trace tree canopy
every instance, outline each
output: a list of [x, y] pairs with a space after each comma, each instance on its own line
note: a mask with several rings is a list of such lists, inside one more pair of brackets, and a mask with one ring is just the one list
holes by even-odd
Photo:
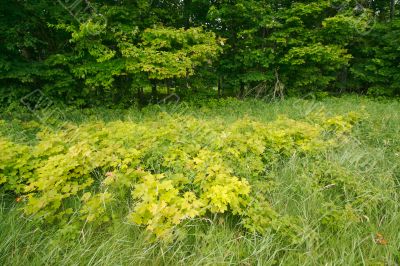
[[153, 96], [157, 94], [157, 85], [189, 94], [198, 90], [211, 91], [218, 87], [219, 95], [238, 93], [243, 96], [254, 92], [268, 94], [275, 90], [277, 81], [282, 84], [283, 94], [301, 94], [320, 91], [333, 93], [354, 92], [390, 96], [400, 94], [400, 54], [398, 46], [400, 34], [399, 2], [394, 0], [366, 1], [305, 0], [301, 1], [229, 0], [189, 0], [179, 1], [135, 0], [93, 1], [84, 0], [70, 1], [51, 1], [47, 0], [25, 1], [15, 0], [1, 3], [0, 30], [0, 103], [5, 104], [37, 89], [68, 103], [86, 106], [108, 102], [127, 104], [151, 92]]

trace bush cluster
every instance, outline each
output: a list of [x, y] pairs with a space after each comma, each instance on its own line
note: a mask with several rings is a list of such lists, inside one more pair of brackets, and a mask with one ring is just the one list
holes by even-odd
[[[353, 125], [361, 118], [356, 112], [341, 116], [328, 117], [323, 114], [311, 115], [305, 120], [299, 121], [280, 116], [274, 121], [267, 123], [248, 117], [229, 123], [218, 119], [206, 120], [187, 115], [171, 115], [161, 112], [155, 120], [148, 120], [138, 123], [130, 121], [98, 122], [87, 122], [82, 124], [66, 123], [56, 129], [37, 125], [39, 131], [31, 145], [18, 143], [3, 134], [0, 139], [0, 149], [4, 152], [0, 158], [0, 190], [12, 193], [24, 202], [23, 211], [28, 215], [44, 223], [56, 225], [67, 233], [78, 233], [82, 225], [105, 226], [125, 220], [144, 227], [159, 239], [172, 239], [175, 232], [183, 222], [225, 213], [237, 218], [246, 230], [261, 234], [273, 230], [294, 242], [299, 229], [294, 217], [282, 214], [273, 207], [268, 197], [268, 187], [271, 181], [268, 177], [271, 168], [294, 156], [312, 156], [335, 147], [350, 135]], [[337, 190], [342, 190], [339, 195], [351, 196], [356, 204], [363, 204], [362, 198], [367, 196], [360, 190], [363, 186], [357, 179], [337, 171], [326, 171], [322, 169], [312, 174], [316, 176], [315, 186], [324, 187], [335, 181]], [[331, 214], [323, 222], [334, 226], [339, 212], [351, 213], [351, 205], [338, 208], [325, 206]]]

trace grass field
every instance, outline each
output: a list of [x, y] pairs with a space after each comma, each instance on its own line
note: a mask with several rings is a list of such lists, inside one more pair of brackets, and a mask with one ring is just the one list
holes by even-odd
[[[84, 110], [60, 109], [62, 114], [43, 121], [44, 114], [40, 110], [33, 114], [21, 107], [5, 110], [0, 118], [0, 136], [14, 143], [34, 147], [46, 137], [54, 137], [53, 132], [38, 138], [37, 133], [52, 124], [58, 131], [65, 122], [78, 128], [98, 124], [107, 129], [115, 141], [126, 134], [118, 128], [135, 128], [130, 141], [137, 146], [151, 146], [139, 165], [153, 173], [186, 173], [185, 167], [174, 161], [172, 166], [165, 166], [164, 161], [171, 147], [188, 148], [190, 140], [196, 140], [196, 147], [221, 152], [224, 162], [233, 169], [234, 174], [249, 181], [252, 193], [259, 192], [268, 202], [268, 219], [262, 221], [265, 209], [255, 210], [252, 226], [257, 226], [258, 219], [263, 226], [260, 230], [249, 230], [244, 223], [247, 207], [235, 214], [232, 202], [226, 211], [215, 211], [211, 209], [190, 219], [182, 219], [169, 241], [156, 237], [142, 225], [137, 225], [125, 217], [137, 203], [129, 197], [130, 193], [116, 196], [116, 202], [97, 215], [111, 217], [98, 225], [78, 224], [77, 232], [60, 232], [62, 223], [47, 223], [33, 214], [24, 214], [25, 205], [34, 204], [24, 200], [24, 193], [0, 189], [0, 265], [239, 265], [399, 265], [400, 258], [400, 102], [395, 100], [375, 100], [354, 96], [339, 98], [324, 98], [320, 100], [292, 98], [278, 102], [268, 103], [258, 100], [217, 100], [125, 110], [88, 109]], [[281, 148], [265, 155], [265, 148], [275, 147], [273, 141], [259, 153], [247, 151], [239, 156], [240, 161], [235, 161], [224, 153], [228, 146], [234, 149], [239, 141], [246, 148], [256, 148], [261, 139], [255, 133], [278, 127], [282, 134], [296, 130], [295, 134], [306, 134], [301, 130], [319, 128], [318, 116], [322, 114], [327, 117], [345, 117], [350, 111], [361, 116], [349, 130], [324, 130], [321, 136], [307, 135], [301, 140], [291, 137], [292, 150]], [[220, 134], [231, 133], [238, 138], [212, 149]], [[247, 131], [246, 120], [262, 128]], [[194, 183], [190, 183], [181, 191], [196, 190]], [[334, 143], [320, 149], [313, 146], [319, 143], [330, 143]], [[282, 115], [286, 116], [282, 123], [274, 124]], [[196, 135], [197, 126], [204, 134]], [[0, 163], [0, 173], [7, 167]], [[250, 147], [248, 142], [255, 140], [255, 144]], [[262, 170], [255, 160], [263, 163]], [[107, 157], [108, 149], [101, 152]]]

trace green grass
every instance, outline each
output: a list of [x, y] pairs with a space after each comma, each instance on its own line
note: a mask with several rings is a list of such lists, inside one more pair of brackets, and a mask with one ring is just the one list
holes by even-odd
[[[135, 109], [121, 110], [94, 109], [84, 110], [67, 109], [64, 113], [66, 120], [78, 123], [101, 120], [107, 121], [122, 120], [144, 121], [153, 119], [160, 111], [189, 115], [204, 119], [222, 119], [230, 123], [244, 116], [249, 116], [265, 122], [274, 120], [280, 113], [294, 119], [306, 119], [307, 114], [321, 110], [333, 115], [365, 110], [369, 117], [354, 128], [351, 140], [321, 154], [310, 156], [294, 155], [268, 170], [268, 181], [271, 187], [268, 192], [268, 198], [279, 213], [294, 217], [300, 227], [300, 241], [295, 244], [290, 244], [272, 231], [261, 236], [245, 232], [235, 217], [220, 215], [188, 222], [183, 225], [184, 230], [173, 243], [151, 242], [148, 234], [140, 227], [124, 222], [119, 223], [107, 228], [86, 229], [82, 231], [79, 239], [70, 241], [59, 237], [55, 228], [43, 226], [23, 216], [20, 210], [21, 203], [15, 203], [15, 197], [9, 193], [1, 195], [0, 212], [0, 265], [191, 265], [398, 265], [400, 260], [400, 104], [397, 100], [377, 101], [362, 97], [349, 96], [341, 98], [326, 98], [319, 101], [293, 98], [278, 102], [266, 103], [259, 100], [195, 102], [177, 106], [150, 106], [140, 111]], [[314, 189], [316, 175], [344, 168], [345, 172], [340, 178], [359, 178], [360, 184], [372, 185], [361, 188], [369, 202], [380, 202], [363, 213], [361, 221], [352, 221], [352, 216], [343, 214], [331, 224], [323, 223], [332, 213], [323, 205], [331, 201], [340, 206], [346, 206], [345, 190], [340, 192], [337, 183], [328, 181], [323, 191]], [[3, 133], [20, 142], [34, 141], [35, 128], [23, 127], [21, 121], [37, 120], [33, 115], [17, 109], [10, 109], [1, 114], [9, 126], [1, 129]], [[377, 234], [381, 234], [385, 241], [376, 241]]]

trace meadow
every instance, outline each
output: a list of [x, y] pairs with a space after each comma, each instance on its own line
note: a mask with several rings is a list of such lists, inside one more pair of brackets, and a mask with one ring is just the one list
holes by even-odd
[[72, 107], [58, 108], [52, 113], [47, 110], [28, 111], [24, 106], [14, 105], [2, 111], [0, 118], [0, 265], [387, 265], [399, 265], [400, 258], [400, 102], [396, 99], [375, 100], [367, 97], [347, 95], [342, 97], [306, 98], [290, 98], [269, 103], [258, 99], [237, 100], [233, 98], [199, 100], [148, 106], [144, 108], [118, 109], [94, 108], [80, 110]]

